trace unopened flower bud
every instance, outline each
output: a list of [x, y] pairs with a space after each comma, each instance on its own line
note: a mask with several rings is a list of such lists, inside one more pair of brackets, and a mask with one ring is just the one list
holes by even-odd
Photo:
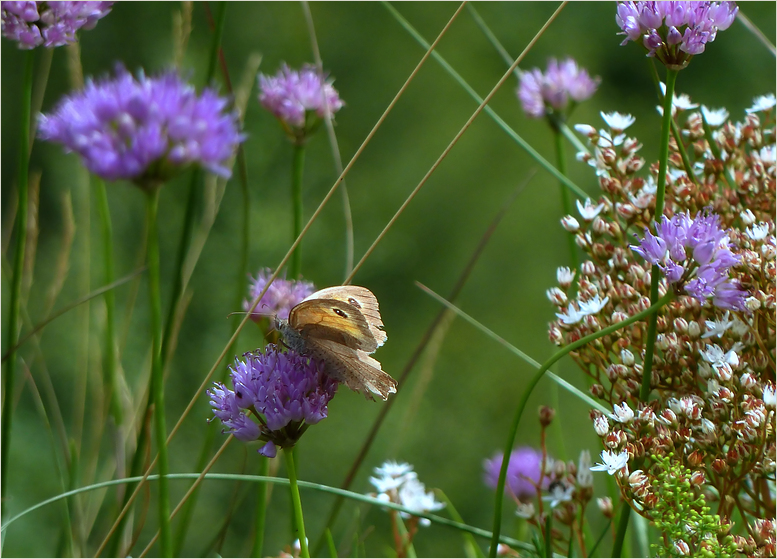
[[549, 300], [556, 306], [561, 307], [567, 304], [568, 300], [566, 295], [560, 288], [556, 287], [552, 287], [546, 291], [546, 295]]
[[595, 233], [600, 236], [604, 235], [609, 233], [608, 223], [603, 219], [599, 216], [594, 218], [592, 224], [592, 228]]
[[604, 396], [605, 392], [605, 391], [602, 385], [597, 383], [598, 384], [593, 384], [589, 389], [589, 393], [590, 391], [591, 395], [598, 399], [600, 399]]
[[591, 260], [587, 260], [581, 264], [581, 271], [583, 275], [588, 276], [593, 276], [596, 272], [596, 265]]
[[609, 431], [609, 422], [606, 416], [600, 415], [594, 418], [594, 428], [596, 433], [601, 437], [605, 436]]
[[745, 304], [746, 308], [752, 312], [756, 311], [761, 308], [761, 303], [755, 296], [751, 296], [745, 299]]
[[683, 334], [687, 332], [688, 328], [688, 324], [687, 320], [681, 317], [674, 318], [673, 324], [675, 332]]
[[575, 270], [572, 270], [568, 267], [559, 267], [557, 270], [557, 280], [561, 288], [565, 289], [569, 288], [573, 281], [575, 276]]
[[696, 467], [700, 465], [703, 461], [704, 457], [704, 453], [699, 449], [695, 449], [688, 457], [688, 462], [692, 467]]
[[691, 339], [698, 339], [701, 333], [701, 328], [698, 322], [692, 320], [688, 325], [687, 333]]
[[765, 407], [769, 409], [774, 410], [777, 403], [777, 398], [775, 390], [775, 386], [771, 384], [767, 384], [763, 389], [762, 399]]
[[633, 365], [635, 361], [633, 353], [629, 349], [624, 349], [620, 351], [620, 356], [622, 364], [629, 367]]
[[674, 543], [674, 548], [677, 554], [681, 556], [686, 556], [690, 554], [690, 549], [687, 543], [682, 540], [677, 539]]
[[575, 232], [579, 230], [580, 226], [578, 221], [571, 215], [566, 215], [561, 220], [561, 224], [564, 229], [569, 232]]
[[740, 385], [744, 388], [749, 390], [753, 388], [757, 384], [757, 380], [753, 375], [746, 371], [740, 378]]
[[749, 226], [753, 224], [757, 220], [755, 216], [749, 208], [740, 213], [740, 217], [744, 225]]
[[555, 416], [555, 411], [552, 407], [546, 406], [541, 406], [539, 409], [539, 419], [542, 426], [545, 427], [549, 426], [552, 422]]
[[597, 498], [596, 501], [597, 506], [604, 516], [609, 519], [613, 518], [614, 514], [612, 501], [610, 497], [605, 497], [601, 498]]

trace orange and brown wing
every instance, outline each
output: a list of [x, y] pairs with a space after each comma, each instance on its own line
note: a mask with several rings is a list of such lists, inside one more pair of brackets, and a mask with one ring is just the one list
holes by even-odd
[[384, 325], [379, 310], [379, 305], [376, 297], [369, 289], [359, 286], [352, 286], [337, 286], [326, 288], [314, 293], [304, 300], [320, 299], [337, 300], [347, 303], [357, 308], [365, 318], [371, 333], [375, 339], [378, 347], [382, 346], [387, 339], [387, 335], [383, 328]]
[[290, 326], [299, 332], [307, 340], [316, 339], [329, 340], [343, 345], [349, 348], [363, 350], [371, 354], [378, 346], [366, 319], [357, 308], [345, 302], [337, 300], [316, 298], [304, 301], [291, 310], [288, 321]]

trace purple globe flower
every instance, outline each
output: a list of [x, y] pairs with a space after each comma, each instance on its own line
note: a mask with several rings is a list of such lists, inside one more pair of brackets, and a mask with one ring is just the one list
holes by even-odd
[[710, 299], [715, 306], [731, 310], [745, 310], [745, 300], [748, 294], [735, 281], [730, 279], [730, 269], [742, 260], [731, 251], [727, 233], [720, 228], [720, 218], [717, 214], [700, 213], [692, 220], [687, 212], [673, 216], [670, 220], [663, 215], [661, 223], [656, 225], [657, 236], [646, 230], [644, 238], [640, 240], [640, 245], [630, 247], [652, 264], [659, 266], [670, 284], [680, 284], [686, 293], [703, 303]]
[[648, 56], [654, 56], [668, 67], [675, 69], [684, 68], [689, 63], [692, 56], [704, 52], [707, 43], [714, 41], [717, 31], [726, 29], [734, 22], [738, 9], [735, 2], [664, 1], [631, 1], [618, 3], [616, 21], [622, 30], [621, 34], [627, 36], [620, 45], [624, 45], [630, 41], [641, 42], [648, 52]]
[[[251, 316], [253, 320], [258, 321], [265, 317], [270, 316], [286, 320], [291, 309], [315, 291], [314, 284], [300, 280], [288, 280], [281, 278], [276, 278], [258, 304]], [[273, 272], [268, 268], [260, 270], [256, 279], [252, 279], [249, 288], [249, 296], [243, 303], [244, 310], [248, 311], [256, 298], [264, 288]]]
[[[265, 349], [265, 353], [255, 352], [243, 354], [245, 361], [237, 360], [231, 370], [231, 379], [234, 391], [217, 382], [208, 392], [215, 417], [219, 419], [225, 427], [225, 433], [231, 433], [243, 441], [260, 440], [267, 442], [258, 452], [269, 457], [275, 456], [278, 447], [285, 448], [292, 447], [308, 427], [327, 417], [329, 402], [337, 390], [337, 381], [324, 374], [322, 364], [292, 351], [284, 352], [277, 345], [269, 344]], [[255, 422], [247, 412], [251, 413], [260, 423]]]
[[581, 102], [592, 96], [598, 86], [599, 78], [591, 78], [585, 69], [579, 68], [576, 62], [569, 57], [560, 62], [554, 59], [550, 59], [547, 70], [544, 74], [536, 68], [526, 72], [522, 75], [517, 93], [523, 109], [529, 117], [540, 118], [551, 112], [563, 113], [570, 109], [571, 102]]
[[56, 47], [76, 42], [75, 33], [80, 29], [92, 29], [100, 19], [109, 13], [114, 2], [86, 1], [36, 2], [30, 1], [2, 1], [0, 5], [2, 16], [2, 33], [4, 37], [17, 42], [20, 49], [31, 49], [41, 45], [48, 47]]
[[[540, 483], [542, 471], [542, 453], [531, 447], [519, 447], [511, 453], [505, 485], [505, 491], [521, 500], [529, 499], [537, 495], [536, 485]], [[503, 453], [496, 453], [493, 458], [484, 460], [484, 481], [490, 488], [496, 488], [503, 459]], [[542, 488], [547, 489], [549, 481], [548, 476], [542, 476]]]
[[304, 140], [328, 114], [332, 115], [343, 107], [344, 103], [340, 98], [338, 92], [332, 87], [332, 82], [319, 72], [315, 66], [307, 64], [298, 71], [291, 69], [284, 63], [278, 73], [274, 76], [260, 74], [258, 78], [260, 91], [259, 100], [261, 104], [278, 118], [289, 136], [295, 140]]
[[62, 143], [66, 151], [79, 153], [90, 172], [108, 180], [127, 179], [145, 187], [160, 184], [190, 165], [198, 164], [223, 177], [229, 177], [231, 172], [226, 165], [244, 136], [240, 134], [237, 113], [227, 111], [228, 101], [218, 96], [214, 90], [206, 89], [198, 96], [194, 88], [172, 72], [148, 79], [141, 71], [137, 79], [120, 67], [115, 78], [88, 82], [84, 90], [64, 98], [51, 114], [40, 116], [39, 133], [41, 139]]

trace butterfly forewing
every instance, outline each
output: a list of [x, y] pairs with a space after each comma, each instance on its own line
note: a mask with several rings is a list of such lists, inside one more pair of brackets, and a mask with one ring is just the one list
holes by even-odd
[[365, 318], [358, 309], [347, 303], [332, 299], [317, 299], [303, 302], [293, 308], [289, 316], [289, 324], [296, 329], [307, 339], [313, 338], [331, 340], [351, 348], [363, 350], [372, 353], [378, 346]]
[[387, 339], [387, 335], [383, 328], [383, 324], [379, 309], [378, 301], [374, 294], [368, 289], [360, 286], [336, 286], [334, 287], [326, 288], [314, 293], [302, 301], [305, 302], [311, 300], [332, 299], [344, 302], [356, 307], [364, 317], [372, 335], [376, 341], [378, 347], [382, 346]]

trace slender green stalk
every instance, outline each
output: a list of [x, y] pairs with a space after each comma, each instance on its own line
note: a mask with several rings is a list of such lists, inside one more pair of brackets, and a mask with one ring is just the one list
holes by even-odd
[[[663, 215], [669, 147], [669, 140], [671, 124], [672, 100], [678, 71], [667, 69], [666, 88], [663, 111], [661, 138], [659, 158], [659, 170], [657, 183], [656, 202], [654, 218], [657, 224]], [[650, 385], [657, 327], [657, 312], [650, 317], [648, 326], [645, 355], [643, 367], [643, 375], [640, 396], [641, 401], [647, 402], [650, 394]], [[658, 299], [658, 290], [661, 273], [658, 265], [653, 265], [651, 273], [651, 283], [650, 300], [653, 307]]]
[[[115, 294], [113, 290], [105, 290], [104, 297], [106, 312], [105, 345], [105, 374], [106, 396], [110, 402], [110, 411], [116, 426], [121, 426], [123, 422], [120, 395], [117, 379], [117, 352], [115, 326]], [[104, 278], [104, 283], [109, 286], [114, 280], [114, 269], [111, 214], [104, 181], [97, 177], [93, 177], [101, 224], [101, 233], [103, 242]]]
[[293, 450], [293, 447], [283, 449], [287, 470], [294, 514], [295, 534], [299, 539], [300, 543], [300, 557], [306, 558], [310, 557], [305, 531], [303, 514], [302, 509]]
[[[651, 315], [674, 298], [674, 293], [670, 290], [666, 295], [648, 308], [627, 319], [584, 337], [568, 345], [554, 354], [541, 366], [530, 380], [520, 399], [504, 450], [504, 456], [509, 457], [511, 453], [521, 418], [526, 405], [533, 390], [550, 366], [569, 353], [595, 340], [614, 332]], [[489, 552], [489, 557], [496, 557], [497, 548], [501, 529], [502, 508], [507, 470], [510, 460], [505, 458], [502, 463], [495, 493], [494, 521]]]
[[[257, 495], [254, 542], [252, 549], [252, 557], [263, 557], [262, 552], [265, 528], [265, 524], [267, 508], [267, 499], [268, 485], [265, 483], [259, 483], [257, 489]], [[260, 457], [260, 476], [267, 477], [269, 473], [269, 459], [265, 457]]]
[[621, 513], [616, 534], [616, 538], [614, 544], [613, 543], [612, 557], [617, 558], [622, 557], [623, 548], [625, 539], [625, 536], [629, 522], [629, 518], [631, 509], [627, 504], [623, 503], [622, 507], [623, 509]]
[[[291, 187], [293, 216], [293, 231], [292, 242], [297, 239], [302, 229], [303, 223], [302, 182], [304, 166], [305, 148], [303, 144], [298, 142], [294, 144], [294, 151], [292, 167], [292, 183]], [[291, 279], [298, 279], [301, 269], [301, 243], [299, 243], [292, 255], [290, 270], [290, 275]]]
[[12, 349], [6, 366], [4, 388], [4, 399], [2, 411], [2, 426], [0, 448], [0, 497], [2, 504], [0, 508], [4, 514], [7, 494], [10, 448], [13, 414], [13, 401], [16, 361], [16, 347], [19, 334], [19, 320], [21, 304], [21, 294], [25, 247], [27, 239], [29, 139], [34, 59], [34, 51], [30, 50], [25, 53], [24, 73], [22, 83], [21, 118], [19, 137], [19, 151], [17, 155], [19, 164], [17, 180], [18, 197], [17, 218], [17, 229], [8, 323], [8, 347]]
[[[557, 167], [559, 171], [562, 175], [566, 176], [567, 172], [565, 153], [565, 145], [564, 138], [555, 125], [552, 125], [554, 135]], [[562, 208], [565, 215], [573, 215], [573, 211], [572, 202], [569, 189], [561, 182], [559, 184], [562, 202]], [[574, 235], [568, 234], [567, 236], [569, 251], [569, 263], [573, 270], [577, 270], [579, 265], [577, 254], [577, 248]]]
[[172, 557], [172, 542], [170, 530], [170, 505], [167, 475], [168, 471], [167, 439], [165, 419], [163, 366], [161, 353], [162, 337], [160, 279], [160, 261], [158, 240], [157, 219], [159, 188], [152, 186], [146, 194], [146, 208], [148, 227], [148, 270], [152, 339], [152, 368], [150, 380], [150, 391], [154, 396], [154, 430], [158, 448], [159, 486], [158, 496], [160, 532], [161, 556]]

